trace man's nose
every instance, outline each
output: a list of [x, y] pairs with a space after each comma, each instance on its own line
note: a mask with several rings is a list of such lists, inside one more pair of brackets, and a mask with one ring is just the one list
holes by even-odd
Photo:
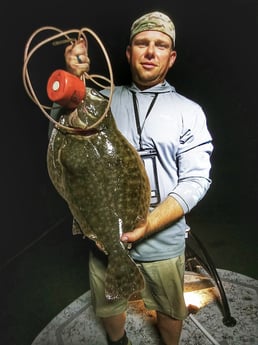
[[151, 56], [149, 55], [154, 55], [155, 51], [155, 44], [153, 43], [149, 43], [146, 49], [146, 55]]

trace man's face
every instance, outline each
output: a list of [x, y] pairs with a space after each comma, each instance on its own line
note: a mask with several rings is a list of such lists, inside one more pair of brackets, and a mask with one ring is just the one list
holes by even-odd
[[143, 31], [134, 36], [132, 40], [131, 45], [126, 48], [126, 56], [131, 68], [132, 78], [136, 85], [141, 89], [145, 89], [155, 85], [164, 81], [167, 71], [171, 68], [175, 61], [176, 57], [176, 51], [172, 50], [172, 42], [170, 36], [158, 31]]

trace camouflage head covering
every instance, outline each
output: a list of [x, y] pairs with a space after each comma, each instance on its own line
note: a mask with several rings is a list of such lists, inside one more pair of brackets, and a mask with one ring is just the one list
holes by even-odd
[[173, 23], [170, 18], [166, 15], [160, 12], [156, 11], [156, 12], [147, 13], [134, 21], [131, 27], [130, 36], [130, 40], [137, 34], [144, 31], [158, 31], [162, 32], [166, 34], [172, 39], [173, 43], [174, 46], [175, 44], [175, 27]]

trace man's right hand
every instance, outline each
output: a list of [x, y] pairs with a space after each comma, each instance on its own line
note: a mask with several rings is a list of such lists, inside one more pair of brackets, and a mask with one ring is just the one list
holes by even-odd
[[90, 59], [88, 58], [87, 49], [86, 43], [84, 39], [80, 39], [80, 40], [74, 42], [66, 47], [65, 52], [65, 59], [67, 71], [74, 75], [80, 77], [84, 72], [88, 72], [90, 67]]

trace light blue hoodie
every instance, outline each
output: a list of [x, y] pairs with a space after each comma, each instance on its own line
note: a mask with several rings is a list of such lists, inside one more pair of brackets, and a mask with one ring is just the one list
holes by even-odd
[[[165, 82], [143, 91], [139, 90], [134, 84], [130, 86], [116, 86], [112, 98], [111, 109], [119, 130], [137, 150], [144, 149], [155, 149], [157, 154], [156, 159], [159, 190], [161, 201], [169, 195], [173, 196], [187, 213], [203, 198], [209, 188], [211, 181], [209, 176], [211, 167], [210, 156], [213, 150], [212, 139], [206, 124], [206, 117], [201, 107], [196, 103], [177, 93], [174, 87], [166, 81]], [[182, 254], [185, 248], [185, 232], [188, 227], [184, 216], [167, 228], [134, 245], [130, 253], [135, 260], [144, 261], [153, 261], [171, 258]], [[141, 149], [139, 145], [140, 136], [137, 130], [132, 92], [136, 94], [141, 131]], [[156, 100], [147, 118], [145, 118], [151, 102], [156, 93], [158, 93]], [[150, 181], [153, 177], [153, 168], [145, 165]], [[109, 91], [105, 90], [100, 92], [108, 97]]]
[[[187, 213], [204, 197], [211, 183], [209, 175], [211, 167], [210, 156], [213, 150], [212, 139], [207, 127], [205, 114], [198, 104], [179, 94], [175, 90], [166, 80], [164, 83], [142, 91], [133, 84], [129, 86], [116, 86], [112, 98], [111, 109], [119, 130], [137, 150], [144, 149], [144, 150], [155, 149], [158, 181], [161, 202], [169, 195], [173, 196]], [[185, 248], [185, 232], [188, 227], [184, 216], [166, 229], [161, 231], [134, 245], [130, 253], [133, 259], [141, 261], [153, 261], [171, 258], [182, 254]], [[133, 97], [134, 92], [136, 96], [138, 112], [141, 130], [140, 135], [137, 130]], [[153, 181], [153, 168], [151, 164], [144, 164], [152, 185]], [[156, 100], [146, 119], [146, 115], [151, 102], [156, 93], [158, 93]], [[110, 91], [104, 89], [101, 94], [108, 96]], [[139, 145], [141, 135], [141, 147]]]

